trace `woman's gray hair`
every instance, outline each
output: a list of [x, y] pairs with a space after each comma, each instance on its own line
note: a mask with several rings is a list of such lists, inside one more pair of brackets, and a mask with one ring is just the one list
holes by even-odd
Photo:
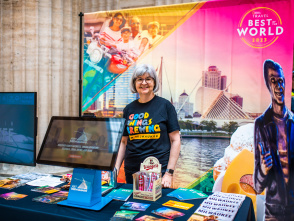
[[159, 89], [159, 80], [157, 76], [156, 72], [153, 66], [149, 64], [142, 64], [138, 65], [133, 73], [130, 84], [130, 89], [132, 93], [137, 93], [136, 86], [136, 82], [135, 82], [137, 78], [145, 74], [146, 73], [150, 75], [150, 77], [154, 79], [154, 86], [153, 91], [154, 93], [158, 91]]

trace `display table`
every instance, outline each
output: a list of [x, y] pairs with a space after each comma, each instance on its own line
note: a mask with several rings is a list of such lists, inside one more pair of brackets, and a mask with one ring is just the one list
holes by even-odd
[[[34, 187], [26, 185], [21, 187], [9, 190], [0, 189], [0, 194], [11, 192], [29, 195], [21, 200], [11, 201], [0, 198], [0, 212], [1, 220], [32, 220], [30, 221], [39, 220], [45, 221], [70, 220], [97, 220], [101, 221], [108, 220], [115, 214], [115, 212], [120, 210], [120, 206], [125, 202], [121, 201], [117, 201], [113, 200], [100, 211], [92, 211], [83, 209], [60, 206], [55, 204], [48, 204], [32, 201], [32, 198], [43, 195], [45, 194], [31, 191]], [[134, 200], [132, 196], [127, 200], [129, 201], [147, 203], [152, 205], [145, 211], [139, 213], [133, 220], [144, 215], [148, 215], [160, 217], [150, 212], [163, 206], [161, 205], [169, 200], [179, 201], [176, 198], [165, 196], [174, 189], [163, 189], [161, 198], [155, 202], [139, 200]], [[253, 205], [250, 198], [246, 197], [246, 198], [238, 212], [234, 220], [255, 220]], [[186, 215], [175, 219], [178, 220], [188, 220], [204, 199], [195, 200], [183, 201], [194, 205], [195, 206], [188, 210], [183, 210], [170, 207], [171, 208], [184, 213]], [[119, 188], [132, 189], [132, 185], [128, 184], [123, 184]]]

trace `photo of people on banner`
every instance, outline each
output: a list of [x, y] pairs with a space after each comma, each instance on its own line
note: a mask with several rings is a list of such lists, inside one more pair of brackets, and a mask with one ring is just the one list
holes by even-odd
[[[163, 39], [163, 35], [169, 31], [174, 26], [170, 26], [169, 29], [162, 29], [160, 23], [154, 19], [154, 16], [141, 16], [125, 14], [120, 12], [108, 13], [104, 18], [94, 19], [92, 14], [85, 14], [84, 39], [84, 53], [83, 100], [83, 110], [85, 110], [95, 102], [99, 96], [113, 85], [119, 76], [129, 69], [132, 71], [139, 57], [151, 50], [157, 44]], [[98, 88], [93, 91], [93, 87]]]

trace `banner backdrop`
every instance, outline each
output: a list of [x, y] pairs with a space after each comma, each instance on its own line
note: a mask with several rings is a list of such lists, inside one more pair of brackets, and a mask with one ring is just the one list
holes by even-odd
[[[155, 7], [88, 13], [84, 15], [84, 42], [82, 111], [95, 113], [97, 117], [122, 117], [123, 107], [138, 97], [129, 91], [129, 84], [132, 73], [137, 64], [142, 63], [152, 64], [157, 70], [161, 85], [158, 95], [170, 100], [176, 108], [181, 128], [182, 140], [182, 147], [175, 174], [173, 187], [185, 186], [196, 188], [201, 182], [200, 189], [210, 191], [213, 187], [232, 192], [251, 194], [255, 202], [255, 192], [252, 179], [254, 164], [254, 122], [267, 108], [271, 102], [271, 97], [263, 78], [263, 65], [266, 59], [270, 59], [280, 64], [284, 72], [286, 85], [285, 92], [286, 106], [291, 107], [291, 95], [293, 59], [293, 17], [290, 13], [293, 9], [293, 1], [255, 0], [226, 0]], [[250, 162], [249, 171], [243, 171], [236, 175], [244, 162]], [[234, 170], [229, 168], [234, 163]], [[220, 176], [222, 181], [216, 180]]]

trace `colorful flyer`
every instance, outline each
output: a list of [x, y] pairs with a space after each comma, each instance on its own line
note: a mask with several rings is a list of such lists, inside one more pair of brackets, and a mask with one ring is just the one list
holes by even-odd
[[0, 188], [9, 189], [11, 189], [21, 186], [22, 184], [20, 179], [14, 179], [8, 178], [6, 179], [0, 180]]
[[201, 191], [193, 189], [179, 188], [168, 194], [166, 195], [169, 196], [174, 197], [180, 200], [190, 200], [194, 199], [205, 198], [209, 196], [207, 195]]
[[177, 208], [187, 210], [193, 207], [195, 205], [193, 204], [186, 203], [170, 200], [169, 201], [161, 205], [165, 206]]
[[47, 185], [46, 186], [36, 187], [38, 188], [31, 189], [31, 191], [44, 193], [49, 194], [55, 193], [61, 190], [60, 189], [60, 188], [51, 187]]
[[152, 204], [147, 204], [135, 202], [126, 202], [119, 208], [122, 209], [133, 210], [140, 211], [144, 211]]
[[151, 212], [157, 215], [162, 216], [169, 219], [174, 219], [185, 215], [185, 214], [175, 210], [173, 210], [169, 208], [165, 207], [162, 207], [156, 210], [154, 210]]
[[165, 219], [154, 217], [155, 216], [144, 215], [144, 216], [137, 218], [136, 221], [148, 221], [146, 220], [150, 221], [154, 220], [159, 221], [173, 221], [169, 219]]
[[51, 204], [55, 204], [59, 202], [67, 199], [68, 193], [67, 191], [60, 191], [60, 192], [52, 194], [53, 195], [44, 195], [37, 197], [36, 197], [31, 200], [38, 202], [46, 203]]
[[132, 220], [139, 212], [124, 210], [120, 210], [122, 211], [117, 211], [114, 215], [113, 217], [119, 217], [123, 218], [130, 219]]
[[218, 217], [213, 215], [207, 216], [195, 213], [187, 220], [190, 221], [199, 221], [214, 220], [218, 220]]
[[10, 193], [1, 194], [0, 197], [5, 199], [6, 200], [18, 200], [23, 198], [27, 196], [28, 195], [23, 194], [19, 194], [14, 192], [8, 192]]

